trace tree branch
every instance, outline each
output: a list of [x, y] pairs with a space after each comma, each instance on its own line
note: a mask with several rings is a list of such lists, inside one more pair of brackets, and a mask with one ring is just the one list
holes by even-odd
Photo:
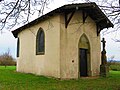
[[[13, 27], [19, 24], [23, 25], [24, 24], [29, 22], [30, 20], [31, 22], [31, 18], [30, 17], [34, 15], [39, 14], [39, 16], [42, 15], [45, 8], [48, 4], [50, 0], [18, 0], [16, 1], [8, 1], [0, 2], [1, 3], [0, 6], [1, 4], [0, 13], [0, 29], [1, 31], [6, 28], [8, 29], [12, 29], [10, 28]], [[38, 17], [34, 18], [35, 19]]]

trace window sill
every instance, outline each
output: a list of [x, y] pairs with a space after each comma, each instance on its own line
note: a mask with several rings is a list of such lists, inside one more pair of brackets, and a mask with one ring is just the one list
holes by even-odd
[[46, 53], [44, 52], [36, 52], [36, 55], [44, 55]]

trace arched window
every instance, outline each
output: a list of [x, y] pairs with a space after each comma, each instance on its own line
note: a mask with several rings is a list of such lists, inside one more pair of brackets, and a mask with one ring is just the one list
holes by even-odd
[[42, 28], [41, 27], [38, 31], [36, 39], [36, 54], [39, 55], [43, 55], [45, 52], [45, 37], [44, 32]]
[[17, 57], [19, 57], [19, 54], [20, 42], [18, 37], [17, 42]]

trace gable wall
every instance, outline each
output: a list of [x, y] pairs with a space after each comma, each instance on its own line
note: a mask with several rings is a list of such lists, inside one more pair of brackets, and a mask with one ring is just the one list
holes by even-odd
[[87, 17], [87, 18], [84, 24], [83, 25], [82, 12], [78, 11], [80, 12], [76, 12], [72, 18], [66, 30], [66, 27], [65, 29], [64, 15], [61, 15], [61, 20], [60, 18], [61, 22], [60, 41], [61, 41], [60, 46], [60, 54], [61, 70], [60, 68], [61, 72], [61, 78], [78, 78], [79, 76], [79, 48], [78, 44], [79, 44], [80, 37], [84, 34], [87, 36], [90, 43], [90, 67], [91, 67], [89, 71], [90, 76], [100, 75], [99, 74], [99, 67], [101, 62], [100, 59], [101, 58], [100, 51], [100, 36], [97, 36], [96, 29], [96, 25], [94, 21], [89, 17]]
[[[60, 20], [59, 16], [55, 16], [51, 18], [42, 22], [27, 29], [20, 32], [18, 36], [20, 40], [20, 56], [18, 58], [17, 67], [17, 71], [21, 72], [30, 73], [34, 73], [40, 75], [53, 76], [59, 78], [60, 76], [59, 60], [60, 58], [59, 54], [60, 46], [60, 23], [59, 25]], [[40, 27], [44, 30], [45, 34], [45, 55], [36, 55], [36, 39], [37, 31], [38, 31]]]

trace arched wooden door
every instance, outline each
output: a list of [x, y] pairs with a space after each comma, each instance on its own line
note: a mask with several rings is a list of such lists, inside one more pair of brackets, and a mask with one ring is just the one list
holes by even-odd
[[83, 34], [80, 39], [79, 42], [79, 76], [85, 77], [89, 75], [90, 65], [90, 58], [89, 60], [90, 56], [90, 46], [89, 41], [85, 34]]

